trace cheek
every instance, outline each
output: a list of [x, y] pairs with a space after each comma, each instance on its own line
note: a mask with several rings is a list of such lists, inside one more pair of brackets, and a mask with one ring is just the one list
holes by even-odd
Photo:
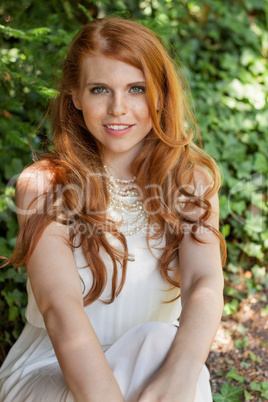
[[145, 124], [152, 125], [152, 120], [150, 111], [148, 105], [145, 105], [141, 113], [141, 117], [144, 123]]
[[82, 109], [83, 116], [86, 123], [90, 124], [94, 124], [100, 119], [102, 115], [102, 111], [101, 106], [94, 102], [89, 102], [91, 103], [86, 104]]
[[135, 111], [135, 112], [141, 121], [142, 120], [151, 119], [151, 116], [148, 103], [146, 102], [148, 101], [144, 101], [142, 102], [138, 102], [133, 104], [132, 106], [132, 110]]

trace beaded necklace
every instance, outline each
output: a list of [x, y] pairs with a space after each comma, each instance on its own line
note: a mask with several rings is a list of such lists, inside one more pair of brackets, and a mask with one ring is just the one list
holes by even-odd
[[140, 231], [148, 222], [148, 217], [146, 213], [138, 191], [135, 177], [129, 180], [126, 180], [115, 178], [110, 172], [105, 164], [104, 169], [108, 179], [108, 190], [110, 197], [110, 205], [109, 212], [115, 223], [122, 227], [120, 229], [125, 236], [130, 236]]

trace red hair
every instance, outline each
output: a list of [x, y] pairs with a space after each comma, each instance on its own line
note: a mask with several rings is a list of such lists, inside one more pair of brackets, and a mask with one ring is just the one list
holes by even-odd
[[[154, 234], [147, 234], [147, 241], [150, 248], [150, 238], [166, 238], [166, 245], [159, 260], [159, 267], [161, 274], [171, 285], [179, 288], [179, 281], [172, 278], [170, 264], [177, 254], [179, 244], [184, 235], [183, 223], [187, 222], [192, 225], [191, 235], [199, 241], [195, 233], [199, 226], [208, 227], [220, 240], [223, 251], [223, 260], [225, 255], [224, 241], [219, 232], [206, 223], [212, 212], [209, 199], [220, 187], [220, 175], [214, 160], [193, 143], [194, 134], [198, 134], [196, 122], [186, 102], [182, 82], [179, 78], [177, 69], [158, 38], [153, 32], [136, 22], [115, 17], [94, 20], [85, 25], [74, 38], [63, 66], [63, 73], [58, 97], [52, 102], [52, 111], [53, 140], [55, 151], [42, 157], [49, 162], [49, 168], [53, 175], [51, 189], [45, 196], [46, 211], [43, 216], [36, 214], [30, 217], [20, 231], [15, 251], [9, 262], [15, 265], [26, 263], [31, 255], [45, 227], [64, 213], [66, 226], [72, 220], [72, 231], [70, 235], [70, 246], [75, 247], [75, 239], [79, 238], [93, 276], [93, 285], [84, 300], [85, 304], [91, 303], [101, 296], [107, 281], [107, 271], [99, 253], [100, 247], [107, 252], [113, 263], [113, 277], [110, 302], [121, 292], [126, 276], [128, 253], [126, 239], [113, 222], [108, 219], [105, 212], [109, 203], [109, 198], [103, 166], [101, 146], [87, 130], [81, 111], [76, 109], [72, 100], [72, 89], [79, 88], [81, 63], [85, 57], [96, 54], [101, 54], [129, 64], [143, 71], [146, 83], [146, 94], [154, 127], [145, 139], [143, 150], [132, 163], [131, 168], [137, 179], [137, 185], [141, 190], [143, 202], [149, 216], [149, 225], [155, 224], [158, 229]], [[203, 166], [209, 170], [213, 179], [211, 184], [200, 197], [195, 194], [194, 173], [196, 166]], [[189, 219], [178, 206], [183, 195], [185, 204], [201, 208], [203, 213], [196, 219]], [[61, 194], [62, 203], [56, 207], [50, 200], [56, 197], [55, 185], [68, 186], [68, 190]], [[106, 236], [107, 232], [118, 238], [122, 245], [122, 252], [111, 246]], [[118, 265], [122, 267], [122, 279], [117, 287]], [[79, 232], [81, 221], [87, 230], [83, 233]], [[158, 96], [159, 101], [156, 111], [155, 100]]]

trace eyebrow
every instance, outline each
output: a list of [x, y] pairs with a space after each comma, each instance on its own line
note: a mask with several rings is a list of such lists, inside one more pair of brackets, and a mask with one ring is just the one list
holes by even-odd
[[[86, 87], [91, 86], [89, 87], [96, 86], [105, 86], [109, 87], [110, 86], [106, 83], [102, 82], [88, 82], [86, 85]], [[135, 82], [129, 83], [125, 86], [129, 87], [133, 86], [137, 86], [141, 85], [144, 86], [146, 85], [145, 81], [137, 81], [139, 82]]]

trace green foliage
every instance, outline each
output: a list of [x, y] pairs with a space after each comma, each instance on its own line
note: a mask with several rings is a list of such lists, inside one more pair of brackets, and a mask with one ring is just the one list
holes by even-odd
[[213, 401], [216, 402], [240, 402], [241, 400], [241, 395], [243, 391], [243, 388], [241, 387], [233, 386], [229, 384], [225, 384], [221, 386], [221, 388], [220, 393], [217, 393], [213, 395]]
[[251, 382], [250, 385], [251, 390], [256, 391], [257, 391], [261, 394], [259, 395], [266, 400], [268, 399], [268, 381], [266, 381], [261, 384], [257, 382]]
[[[268, 390], [268, 382], [266, 381], [261, 383], [255, 381], [250, 383], [250, 392], [242, 387], [241, 385], [245, 383], [246, 378], [242, 376], [237, 373], [236, 369], [231, 369], [226, 376], [226, 381], [231, 380], [234, 384], [226, 383], [221, 386], [220, 393], [215, 393], [213, 396], [213, 402], [238, 402], [242, 400], [249, 401], [247, 400], [252, 400], [252, 393], [262, 400], [267, 400]], [[244, 399], [241, 398], [243, 393]], [[254, 360], [256, 356], [252, 359]]]
[[239, 305], [239, 304], [238, 300], [234, 299], [232, 301], [225, 304], [224, 307], [223, 316], [227, 316], [232, 314], [236, 312]]
[[[190, 87], [205, 150], [215, 158], [222, 170], [223, 184], [219, 200], [222, 222], [222, 233], [226, 239], [228, 247], [228, 259], [226, 267], [226, 278], [236, 282], [241, 272], [250, 271], [253, 276], [245, 278], [247, 295], [252, 295], [267, 286], [266, 268], [268, 259], [267, 194], [268, 172], [267, 156], [268, 130], [268, 70], [267, 65], [268, 43], [268, 10], [266, 1], [246, 0], [236, 0], [225, 2], [218, 0], [195, 1], [181, 0], [128, 1], [88, 0], [75, 1], [11, 0], [0, 6], [1, 37], [0, 56], [0, 160], [0, 255], [11, 255], [16, 240], [17, 226], [14, 211], [14, 184], [17, 176], [25, 166], [31, 162], [35, 150], [45, 149], [51, 136], [51, 128], [46, 119], [40, 127], [50, 100], [55, 94], [55, 83], [60, 73], [60, 66], [72, 37], [85, 22], [103, 15], [116, 15], [135, 18], [162, 36], [163, 41], [189, 81]], [[10, 268], [0, 271], [0, 286], [1, 298], [0, 307], [1, 327], [6, 329], [1, 339], [2, 358], [21, 329], [26, 300], [24, 291], [25, 271]], [[231, 286], [226, 286], [225, 291], [229, 299], [224, 309], [224, 314], [229, 315], [236, 312], [245, 294], [234, 290]], [[214, 396], [214, 401], [233, 401], [240, 400], [241, 389], [225, 383], [221, 389], [221, 393]]]
[[245, 349], [243, 348], [247, 347], [248, 343], [248, 339], [245, 337], [246, 338], [238, 339], [236, 340], [235, 343], [236, 348], [241, 349]]
[[243, 383], [245, 379], [246, 378], [237, 374], [236, 369], [233, 369], [229, 371], [226, 376], [227, 380], [229, 378], [231, 378], [241, 383]]
[[[0, 306], [1, 315], [0, 316], [0, 328], [6, 329], [0, 333], [0, 352], [3, 357], [6, 352], [6, 348], [11, 346], [17, 338], [21, 332], [25, 322], [25, 318], [24, 317], [27, 298], [25, 291], [26, 274], [25, 270], [16, 270], [13, 268], [9, 268], [6, 270], [0, 270], [0, 286], [1, 291]], [[0, 246], [0, 250], [1, 254], [9, 250], [1, 237]]]

